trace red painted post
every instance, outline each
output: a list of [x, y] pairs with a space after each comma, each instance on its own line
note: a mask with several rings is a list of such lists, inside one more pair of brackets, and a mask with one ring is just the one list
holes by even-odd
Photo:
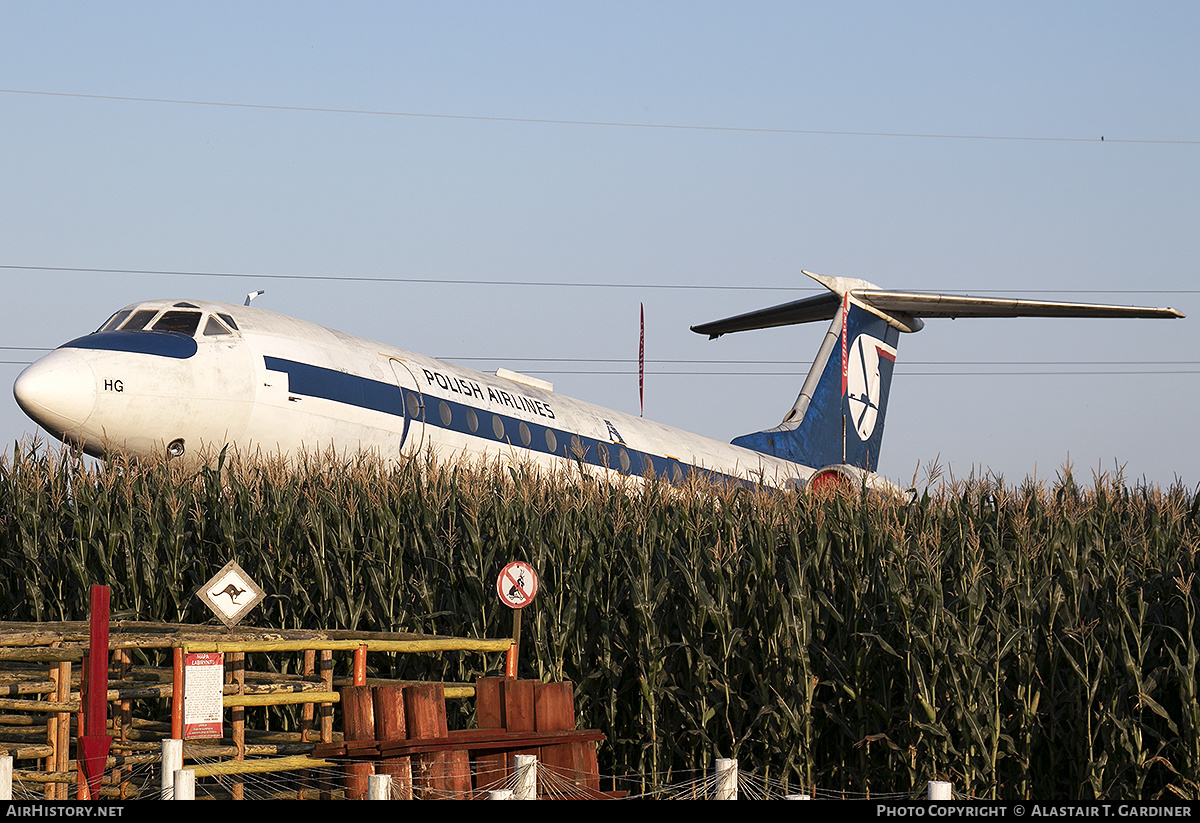
[[178, 646], [173, 649], [173, 661], [171, 727], [171, 739], [183, 740], [183, 648]]
[[86, 733], [79, 737], [80, 761], [91, 798], [98, 799], [101, 784], [111, 743], [107, 728], [108, 723], [107, 700], [108, 686], [110, 589], [106, 586], [92, 585], [90, 596], [90, 629], [88, 662], [84, 674], [87, 680], [85, 719]]
[[364, 643], [354, 650], [353, 661], [353, 686], [366, 686], [366, 663], [367, 647]]

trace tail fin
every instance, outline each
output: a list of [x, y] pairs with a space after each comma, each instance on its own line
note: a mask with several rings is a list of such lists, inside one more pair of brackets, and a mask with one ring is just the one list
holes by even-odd
[[841, 463], [873, 472], [877, 466], [884, 421], [900, 332], [917, 332], [923, 327], [922, 317], [1017, 317], [1021, 316], [1170, 318], [1184, 316], [1174, 309], [1095, 305], [888, 291], [862, 280], [805, 273], [832, 292], [691, 328], [714, 339], [726, 333], [829, 319], [833, 320], [796, 401], [778, 427], [735, 438], [733, 444], [816, 468]]

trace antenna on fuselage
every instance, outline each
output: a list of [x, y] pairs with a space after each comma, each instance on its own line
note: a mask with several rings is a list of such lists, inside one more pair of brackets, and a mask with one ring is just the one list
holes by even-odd
[[244, 304], [246, 307], [250, 306], [252, 300], [261, 295], [265, 293], [265, 290], [258, 290], [247, 294]]

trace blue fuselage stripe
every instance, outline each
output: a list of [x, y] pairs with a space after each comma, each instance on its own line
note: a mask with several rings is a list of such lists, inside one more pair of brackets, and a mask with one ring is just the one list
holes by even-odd
[[[695, 466], [673, 458], [633, 450], [621, 443], [599, 440], [515, 417], [484, 411], [476, 407], [451, 400], [420, 396], [409, 390], [420, 409], [418, 421], [426, 426], [453, 431], [466, 436], [497, 441], [534, 452], [578, 460], [583, 463], [616, 470], [622, 474], [640, 476], [652, 472], [675, 482], [694, 476], [753, 485], [752, 481]], [[404, 392], [394, 384], [276, 357], [264, 356], [266, 369], [288, 374], [290, 393], [328, 400], [405, 418]]]
[[398, 416], [403, 416], [403, 397], [397, 384], [391, 384], [334, 370], [265, 355], [264, 362], [268, 370], [288, 373], [289, 391], [295, 394], [329, 400]]
[[198, 347], [195, 338], [178, 333], [153, 331], [119, 331], [97, 332], [65, 343], [59, 348], [75, 348], [127, 352], [167, 357], [175, 359], [188, 359], [197, 353]]

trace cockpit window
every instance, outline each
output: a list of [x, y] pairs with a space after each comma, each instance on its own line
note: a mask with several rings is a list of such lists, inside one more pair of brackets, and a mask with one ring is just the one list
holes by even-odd
[[189, 337], [194, 336], [197, 330], [201, 316], [200, 312], [190, 311], [165, 311], [152, 327], [154, 331], [179, 333]]
[[115, 329], [131, 314], [131, 310], [123, 310], [116, 313], [107, 320], [97, 331], [111, 331]]
[[229, 336], [232, 332], [228, 329], [214, 316], [209, 316], [202, 333], [206, 336]]
[[[201, 338], [240, 338], [238, 327], [232, 316], [226, 313], [209, 313], [185, 303], [180, 303], [164, 310], [156, 308], [134, 309], [124, 309], [111, 316], [97, 331], [106, 332], [117, 330], [124, 331], [152, 331], [181, 334], [190, 337], [197, 337], [197, 331], [202, 328]], [[184, 305], [194, 310], [181, 310]]]
[[122, 330], [127, 331], [138, 331], [143, 330], [149, 321], [157, 314], [157, 310], [140, 310], [133, 313], [132, 317], [122, 326]]

